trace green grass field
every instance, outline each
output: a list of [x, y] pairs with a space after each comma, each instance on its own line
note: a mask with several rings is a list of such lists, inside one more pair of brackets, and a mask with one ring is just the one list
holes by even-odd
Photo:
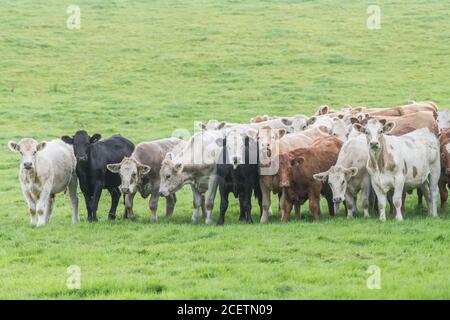
[[[8, 151], [7, 141], [24, 137], [51, 139], [83, 129], [106, 136], [119, 132], [136, 143], [169, 136], [177, 128], [193, 130], [194, 122], [212, 119], [246, 122], [255, 114], [290, 115], [299, 113], [312, 114], [320, 104], [327, 104], [339, 108], [345, 104], [373, 106], [391, 106], [405, 103], [409, 99], [434, 101], [442, 108], [449, 108], [450, 68], [449, 4], [444, 1], [378, 1], [382, 14], [380, 31], [366, 28], [368, 1], [186, 1], [76, 0], [81, 9], [81, 30], [69, 30], [66, 26], [68, 2], [50, 0], [41, 5], [36, 1], [1, 0], [0, 5], [0, 222], [0, 298], [51, 299], [56, 298], [235, 299], [394, 299], [450, 299], [450, 212], [442, 212], [439, 219], [428, 218], [425, 209], [416, 209], [416, 196], [408, 196], [406, 221], [397, 224], [391, 217], [384, 224], [376, 218], [345, 220], [343, 210], [337, 219], [312, 223], [308, 212], [304, 221], [281, 224], [276, 209], [269, 225], [238, 223], [238, 210], [235, 200], [227, 213], [225, 227], [190, 223], [192, 200], [189, 186], [180, 191], [173, 219], [169, 221], [164, 217], [165, 203], [160, 201], [158, 225], [152, 225], [146, 199], [135, 198], [135, 211], [139, 216], [138, 222], [106, 221], [110, 200], [105, 192], [100, 207], [98, 224], [87, 223], [84, 203], [80, 192], [81, 223], [72, 226], [69, 195], [58, 195], [51, 223], [43, 228], [31, 228], [17, 177], [20, 157]], [[381, 269], [381, 290], [371, 290], [366, 287], [367, 270], [373, 264]], [[66, 285], [70, 264], [81, 267], [81, 290], [69, 290]], [[213, 218], [218, 217], [218, 196]], [[122, 202], [118, 212], [122, 216]]]

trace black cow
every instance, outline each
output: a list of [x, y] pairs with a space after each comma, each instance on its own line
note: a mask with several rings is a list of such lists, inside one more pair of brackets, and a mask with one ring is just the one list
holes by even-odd
[[[222, 139], [223, 144], [222, 155], [221, 154], [222, 161], [217, 164], [217, 170], [219, 190], [221, 199], [220, 206], [220, 216], [218, 221], [218, 225], [223, 225], [229, 201], [228, 200], [229, 194], [232, 192], [235, 198], [239, 198], [240, 208], [240, 215], [239, 220], [242, 221], [244, 220], [252, 224], [251, 207], [251, 199], [253, 192], [259, 203], [260, 210], [262, 210], [262, 195], [259, 183], [259, 169], [257, 160], [258, 156], [257, 147], [259, 145], [245, 136], [245, 154], [243, 155], [244, 163], [236, 166], [227, 161], [227, 155], [226, 148], [227, 138]], [[236, 159], [232, 159], [232, 162], [236, 162]]]
[[101, 134], [94, 134], [91, 138], [86, 131], [77, 131], [73, 137], [65, 136], [61, 138], [64, 142], [73, 145], [75, 156], [77, 160], [76, 172], [79, 180], [81, 189], [85, 199], [88, 216], [88, 222], [97, 221], [96, 214], [100, 197], [103, 189], [107, 189], [111, 196], [112, 200], [108, 218], [115, 219], [117, 206], [121, 195], [119, 188], [121, 181], [119, 174], [110, 172], [107, 168], [108, 164], [120, 163], [124, 157], [130, 156], [134, 149], [134, 144], [120, 135], [116, 135], [104, 140], [100, 140]]

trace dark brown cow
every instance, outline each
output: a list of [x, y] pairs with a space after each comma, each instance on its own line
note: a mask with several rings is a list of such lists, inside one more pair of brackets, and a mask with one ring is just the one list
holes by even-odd
[[445, 211], [447, 207], [448, 192], [447, 187], [450, 188], [450, 129], [442, 129], [439, 139], [440, 143], [441, 157], [441, 174], [439, 182], [439, 189], [441, 201], [441, 210]]
[[302, 204], [309, 199], [309, 207], [315, 221], [319, 220], [320, 200], [320, 194], [323, 194], [327, 200], [330, 216], [334, 216], [334, 206], [332, 198], [332, 193], [328, 185], [314, 179], [313, 175], [327, 170], [336, 163], [339, 152], [342, 145], [342, 141], [335, 137], [331, 136], [317, 139], [310, 147], [296, 149], [285, 154], [280, 154], [280, 165], [279, 172], [280, 186], [282, 189], [281, 207], [283, 212], [282, 221], [287, 222], [291, 211], [294, 204]]

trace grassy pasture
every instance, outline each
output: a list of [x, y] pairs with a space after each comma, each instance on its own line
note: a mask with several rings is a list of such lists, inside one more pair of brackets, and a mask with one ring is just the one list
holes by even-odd
[[[321, 103], [339, 107], [345, 104], [375, 106], [390, 106], [404, 103], [409, 99], [434, 101], [442, 108], [449, 108], [450, 68], [449, 5], [444, 1], [377, 1], [382, 13], [381, 30], [368, 30], [366, 26], [368, 1], [186, 1], [76, 0], [81, 9], [81, 30], [69, 30], [66, 26], [68, 2], [52, 0], [46, 2], [1, 0], [0, 8], [0, 220], [0, 298], [105, 298], [196, 299], [211, 298], [302, 299], [306, 298], [365, 299], [450, 298], [450, 221], [448, 212], [442, 212], [439, 219], [428, 218], [424, 209], [416, 209], [416, 196], [408, 196], [406, 221], [380, 223], [377, 218], [345, 220], [342, 211], [339, 218], [313, 223], [307, 211], [305, 221], [280, 224], [277, 210], [268, 225], [238, 223], [238, 205], [232, 200], [224, 227], [190, 223], [192, 200], [189, 187], [180, 191], [173, 219], [169, 222], [164, 216], [164, 201], [160, 202], [158, 225], [151, 225], [146, 200], [137, 197], [134, 204], [140, 221], [105, 221], [110, 199], [105, 192], [100, 205], [98, 224], [87, 224], [84, 205], [80, 192], [82, 224], [71, 225], [69, 196], [58, 195], [51, 223], [42, 229], [31, 228], [17, 178], [19, 159], [5, 147], [8, 140], [29, 137], [49, 139], [72, 133], [81, 128], [107, 136], [119, 132], [136, 143], [169, 136], [176, 129], [193, 130], [193, 122], [214, 119], [244, 122], [256, 114], [286, 115], [301, 113], [312, 114]], [[67, 290], [67, 268], [70, 264], [81, 266], [81, 290]], [[369, 290], [366, 285], [369, 265], [377, 265], [381, 271], [381, 290]], [[218, 215], [218, 196], [214, 216]]]

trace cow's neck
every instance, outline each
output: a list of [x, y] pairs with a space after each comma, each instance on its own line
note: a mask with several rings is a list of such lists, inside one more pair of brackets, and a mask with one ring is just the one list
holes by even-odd
[[36, 182], [37, 178], [37, 172], [35, 168], [31, 169], [23, 169], [24, 181], [28, 183], [32, 183]]
[[390, 156], [387, 146], [384, 134], [380, 139], [380, 143], [381, 147], [379, 151], [374, 152], [374, 151], [370, 149], [369, 154], [369, 167], [373, 170], [378, 171], [382, 171], [386, 169], [386, 165]]

